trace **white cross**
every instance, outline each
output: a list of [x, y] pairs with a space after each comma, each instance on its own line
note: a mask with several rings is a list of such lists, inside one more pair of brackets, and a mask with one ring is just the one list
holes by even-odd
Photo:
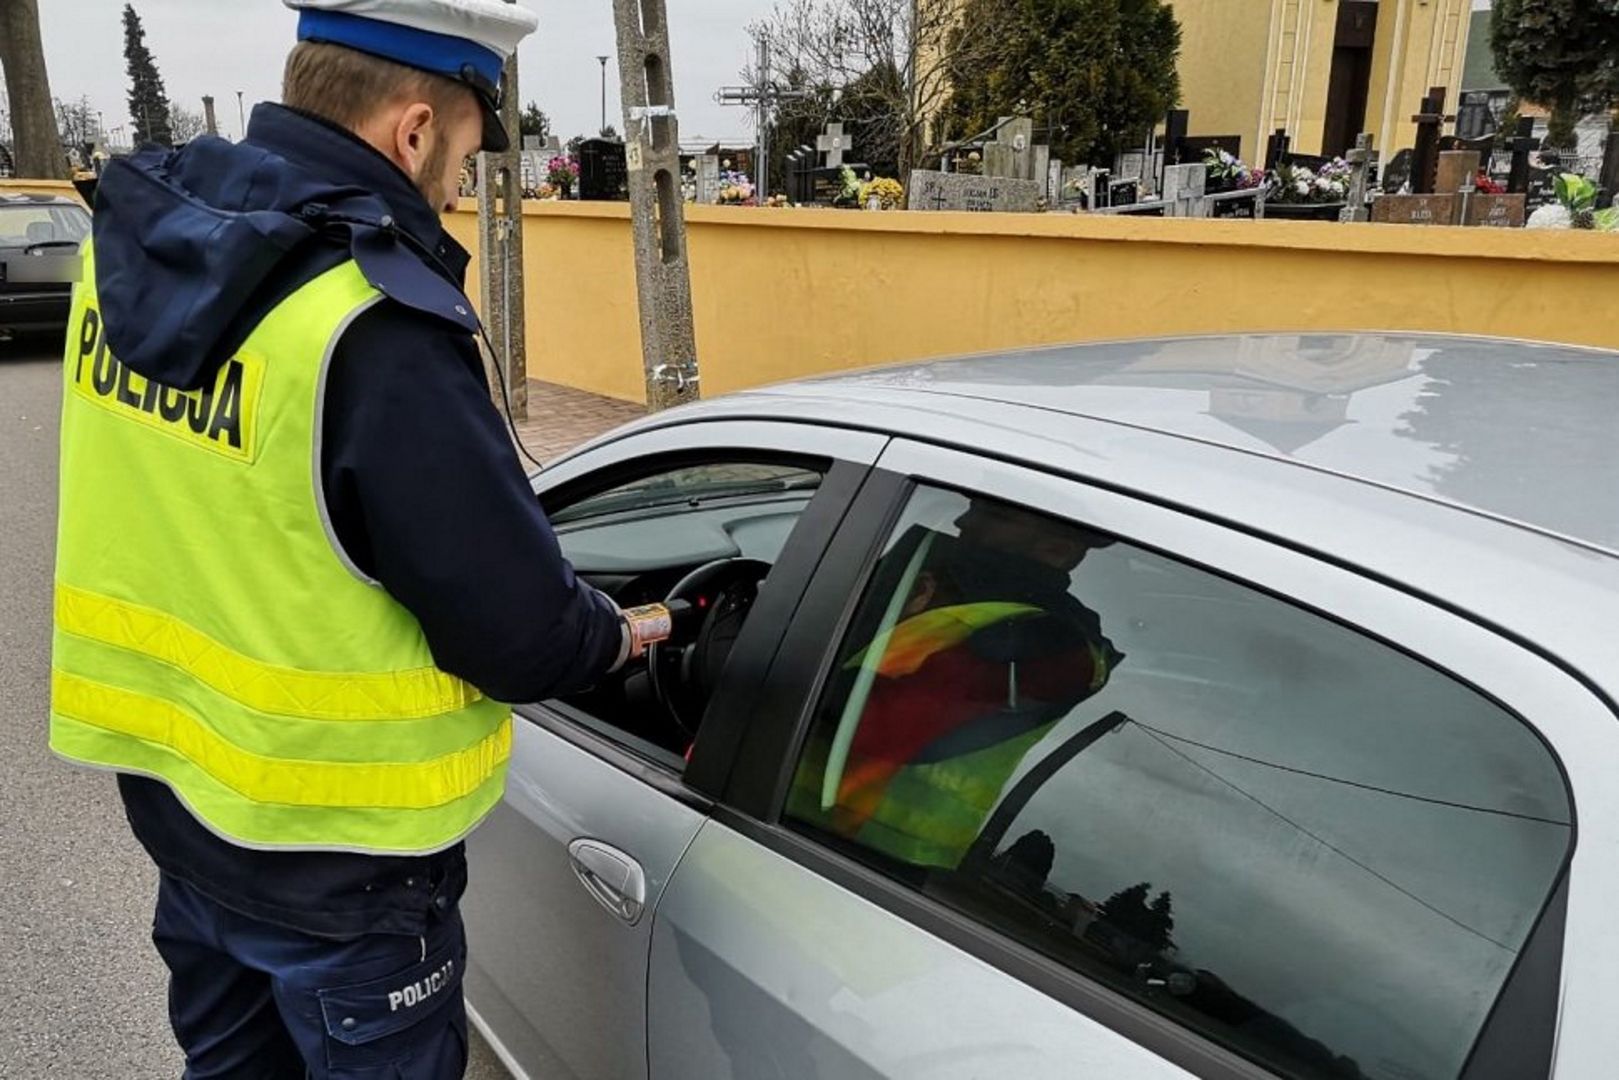
[[845, 138], [842, 123], [832, 123], [827, 125], [825, 133], [819, 136], [817, 142], [817, 149], [826, 155], [826, 167], [838, 167], [842, 165], [845, 152], [853, 153], [852, 139]]

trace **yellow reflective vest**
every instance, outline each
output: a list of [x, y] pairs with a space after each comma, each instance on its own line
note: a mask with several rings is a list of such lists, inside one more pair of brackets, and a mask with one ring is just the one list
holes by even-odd
[[423, 854], [454, 844], [484, 817], [501, 797], [510, 738], [510, 710], [436, 668], [419, 624], [406, 609], [347, 562], [325, 515], [318, 442], [325, 367], [344, 328], [381, 297], [349, 261], [301, 287], [267, 315], [207, 387], [186, 392], [146, 380], [110, 354], [95, 295], [94, 253], [87, 249], [66, 346], [50, 742], [53, 751], [75, 762], [159, 778], [210, 828], [242, 846]]

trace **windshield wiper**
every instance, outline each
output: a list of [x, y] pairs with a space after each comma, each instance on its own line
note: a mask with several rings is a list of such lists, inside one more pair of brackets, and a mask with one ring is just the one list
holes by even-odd
[[25, 255], [48, 249], [52, 249], [64, 247], [76, 249], [80, 247], [81, 242], [72, 240], [48, 240], [28, 244], [22, 249]]

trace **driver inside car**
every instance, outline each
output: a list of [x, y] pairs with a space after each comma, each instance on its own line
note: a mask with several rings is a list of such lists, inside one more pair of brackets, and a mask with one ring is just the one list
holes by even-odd
[[904, 602], [887, 616], [870, 643], [843, 665], [848, 701], [830, 738], [813, 739], [791, 796], [791, 814], [860, 845], [920, 869], [956, 869], [978, 839], [1007, 782], [1026, 756], [1074, 706], [1101, 691], [1123, 657], [1102, 632], [1099, 617], [1071, 594], [1072, 575], [1089, 552], [1113, 542], [1107, 537], [1010, 506], [976, 501], [958, 521], [959, 539], [918, 527], [902, 538], [884, 565], [909, 564], [893, 593]]

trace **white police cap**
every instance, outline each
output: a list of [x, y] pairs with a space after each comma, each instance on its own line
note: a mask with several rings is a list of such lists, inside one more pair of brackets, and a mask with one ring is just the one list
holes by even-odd
[[299, 11], [298, 39], [340, 45], [465, 83], [476, 94], [485, 113], [483, 149], [498, 152], [509, 148], [509, 138], [499, 118], [501, 69], [523, 38], [538, 28], [538, 17], [526, 8], [499, 0], [283, 0], [288, 7]]

